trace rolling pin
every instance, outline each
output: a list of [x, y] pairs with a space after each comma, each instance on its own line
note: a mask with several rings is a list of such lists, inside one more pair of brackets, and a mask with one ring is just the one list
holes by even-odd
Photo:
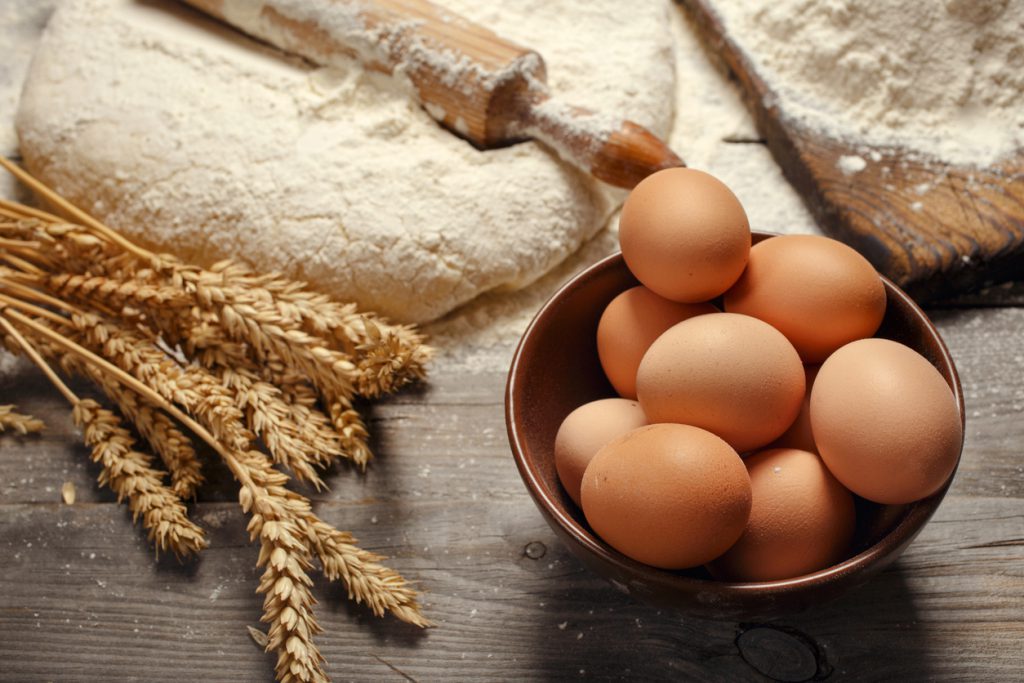
[[402, 78], [430, 116], [479, 148], [494, 148], [533, 137], [555, 150], [562, 158], [609, 184], [630, 189], [653, 171], [685, 164], [657, 136], [636, 123], [568, 104], [551, 97], [547, 87], [545, 65], [539, 53], [507, 41], [487, 29], [424, 0], [185, 0], [188, 4], [278, 48], [324, 66], [355, 58], [368, 68]]

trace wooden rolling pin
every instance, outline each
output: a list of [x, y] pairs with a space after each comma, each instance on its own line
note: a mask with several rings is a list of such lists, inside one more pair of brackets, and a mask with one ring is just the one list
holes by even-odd
[[560, 102], [548, 94], [544, 62], [538, 53], [514, 44], [480, 26], [424, 0], [185, 0], [188, 4], [282, 50], [299, 55], [319, 65], [329, 65], [342, 59], [356, 58], [368, 68], [406, 78], [416, 98], [434, 119], [480, 148], [491, 148], [533, 137], [557, 151], [560, 156], [604, 182], [630, 189], [647, 175], [664, 168], [684, 165], [681, 159], [650, 131], [635, 123]]

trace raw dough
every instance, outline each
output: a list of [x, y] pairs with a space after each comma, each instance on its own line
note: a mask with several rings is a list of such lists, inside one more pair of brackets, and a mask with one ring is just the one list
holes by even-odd
[[[145, 243], [206, 264], [228, 256], [309, 280], [324, 291], [403, 321], [427, 321], [489, 289], [523, 287], [562, 260], [603, 225], [622, 194], [606, 190], [534, 142], [482, 153], [439, 127], [385, 77], [359, 68], [320, 70], [266, 48], [171, 2], [122, 0], [69, 0], [54, 14], [35, 55], [16, 119], [22, 152], [29, 169], [81, 207]], [[631, 118], [664, 136], [672, 121], [674, 73], [666, 3], [518, 0], [500, 5], [450, 0], [442, 3], [545, 55], [552, 90], [568, 101]]]

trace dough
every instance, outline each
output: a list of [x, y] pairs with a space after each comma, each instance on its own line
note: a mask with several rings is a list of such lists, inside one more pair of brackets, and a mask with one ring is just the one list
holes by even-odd
[[[33, 59], [15, 123], [27, 168], [79, 206], [145, 244], [206, 264], [227, 256], [306, 280], [325, 292], [402, 321], [419, 322], [435, 318], [486, 290], [524, 287], [566, 257], [601, 227], [622, 197], [564, 163], [537, 142], [480, 152], [438, 126], [387, 77], [352, 66], [324, 70], [282, 55], [174, 3], [151, 0], [68, 0], [54, 14]], [[672, 120], [674, 72], [666, 2], [622, 3], [615, 0], [518, 0], [499, 4], [450, 0], [442, 3], [545, 55], [551, 89], [566, 101], [630, 118], [664, 136]]]

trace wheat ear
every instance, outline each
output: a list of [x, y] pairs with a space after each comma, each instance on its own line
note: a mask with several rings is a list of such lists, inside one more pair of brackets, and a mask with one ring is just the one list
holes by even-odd
[[42, 421], [32, 416], [23, 414], [16, 412], [16, 406], [12, 405], [0, 405], [0, 432], [11, 430], [23, 435], [39, 432], [46, 427]]
[[82, 399], [73, 407], [73, 416], [76, 424], [83, 429], [84, 442], [92, 447], [92, 459], [104, 467], [98, 481], [108, 486], [118, 495], [118, 500], [127, 499], [134, 520], [141, 516], [150, 538], [159, 550], [171, 549], [177, 556], [193, 555], [208, 545], [202, 530], [187, 518], [185, 507], [180, 498], [163, 484], [159, 472], [152, 468], [150, 456], [133, 449], [134, 441], [115, 414], [101, 407], [92, 399]]
[[117, 406], [121, 413], [133, 423], [138, 432], [149, 444], [155, 453], [159, 455], [171, 477], [171, 491], [184, 500], [194, 497], [198, 488], [204, 480], [201, 471], [201, 464], [190, 437], [180, 430], [166, 414], [150, 405], [135, 392], [114, 381], [92, 366], [85, 365], [80, 370], [91, 378]]
[[82, 428], [85, 443], [92, 448], [92, 459], [103, 467], [98, 481], [117, 493], [119, 502], [127, 499], [134, 521], [141, 517], [151, 542], [160, 550], [165, 551], [169, 549], [179, 556], [193, 555], [208, 545], [203, 531], [189, 519], [184, 505], [178, 497], [163, 484], [161, 473], [152, 467], [150, 456], [133, 449], [134, 441], [128, 431], [121, 426], [119, 418], [90, 399], [81, 399], [60, 380], [34, 347], [14, 327], [9, 318], [25, 322], [24, 317], [6, 308], [0, 308], [0, 324], [6, 333], [43, 372], [73, 406], [73, 414], [76, 424]]

